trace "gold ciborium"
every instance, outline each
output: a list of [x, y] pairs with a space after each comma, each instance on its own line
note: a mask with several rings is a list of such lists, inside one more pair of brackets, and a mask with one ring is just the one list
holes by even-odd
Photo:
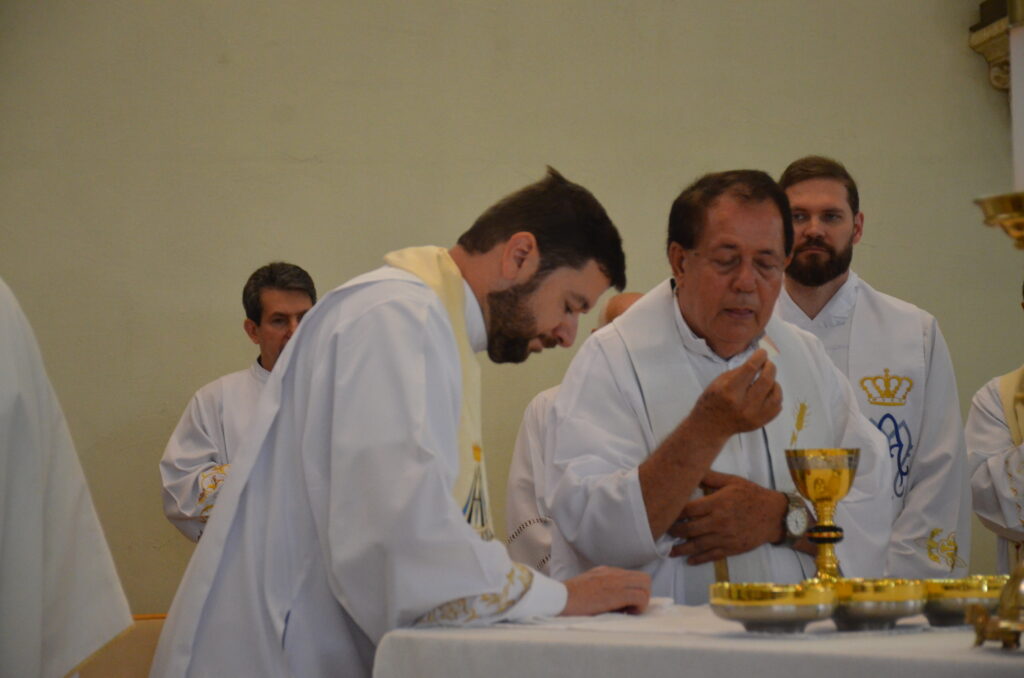
[[853, 482], [859, 458], [859, 449], [829, 448], [809, 448], [805, 449], [789, 449], [785, 450], [787, 463], [791, 476], [800, 494], [814, 505], [817, 524], [806, 532], [808, 539], [819, 546], [816, 563], [818, 579], [834, 584], [840, 577], [839, 563], [835, 553], [834, 545], [843, 539], [843, 529], [834, 523], [834, 515], [837, 502], [846, 496]]

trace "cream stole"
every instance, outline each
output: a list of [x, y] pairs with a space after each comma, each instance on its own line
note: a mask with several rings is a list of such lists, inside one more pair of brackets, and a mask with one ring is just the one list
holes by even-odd
[[486, 471], [481, 442], [481, 391], [480, 368], [469, 341], [465, 318], [465, 293], [464, 280], [458, 267], [444, 248], [427, 246], [402, 249], [387, 254], [384, 258], [386, 264], [414, 274], [436, 293], [446, 308], [458, 346], [462, 376], [462, 405], [458, 432], [459, 454], [459, 473], [453, 488], [453, 494], [467, 520], [484, 539], [491, 539], [494, 535], [487, 490]]
[[[778, 368], [777, 377], [784, 395], [782, 413], [764, 428], [731, 437], [711, 467], [715, 471], [749, 477], [751, 468], [764, 461], [751, 455], [765, 455], [764, 434], [768, 441], [769, 473], [777, 491], [796, 491], [785, 460], [784, 450], [791, 445], [795, 433], [799, 447], [834, 447], [837, 437], [818, 375], [807, 368], [810, 359], [794, 328], [773, 316], [761, 342]], [[657, 446], [669, 435], [692, 409], [703, 389], [695, 374], [676, 325], [676, 298], [669, 281], [665, 281], [640, 300], [614, 326], [624, 341], [640, 386], [650, 427]], [[730, 581], [797, 581], [815, 574], [813, 560], [787, 547], [763, 546], [727, 559]], [[706, 601], [709, 584], [716, 581], [712, 564], [689, 566], [680, 561], [674, 585], [677, 591], [682, 587], [687, 602]], [[691, 498], [702, 496], [698, 489]], [[798, 416], [802, 404], [804, 417]]]
[[861, 279], [858, 283], [857, 298], [852, 318], [847, 375], [856, 394], [859, 409], [887, 438], [892, 469], [890, 497], [900, 511], [904, 503], [917, 442], [921, 434], [922, 406], [927, 378], [920, 313], [914, 306], [875, 291]]
[[[1019, 447], [1024, 441], [1024, 365], [1017, 369], [1000, 377], [998, 383], [998, 388], [1000, 399], [1013, 444]], [[979, 518], [985, 525], [1001, 537], [998, 546], [1000, 560], [1008, 564], [1009, 571], [1013, 572], [1022, 559], [1024, 542], [1018, 541], [1015, 534], [1006, 532], [1002, 527], [983, 518]], [[1024, 477], [1024, 469], [1006, 470], [1012, 484], [1014, 478]], [[1018, 500], [1018, 512], [1024, 511]]]

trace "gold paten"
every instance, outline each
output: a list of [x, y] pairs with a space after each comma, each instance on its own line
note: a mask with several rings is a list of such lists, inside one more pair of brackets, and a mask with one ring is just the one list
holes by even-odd
[[1013, 239], [1018, 249], [1024, 249], [1024, 191], [979, 198], [974, 201], [982, 209], [985, 223], [994, 227], [1001, 227], [1007, 235]]
[[[808, 534], [808, 539], [819, 546], [816, 562], [818, 579], [824, 582], [836, 582], [840, 576], [839, 562], [835, 554], [834, 544], [842, 539], [841, 530], [835, 530], [834, 515], [837, 502], [846, 496], [853, 482], [859, 457], [859, 449], [829, 448], [785, 449], [787, 464], [792, 478], [800, 494], [814, 505], [817, 524]], [[830, 527], [835, 535], [830, 536]]]
[[792, 633], [802, 631], [807, 623], [828, 618], [834, 611], [836, 604], [836, 592], [832, 586], [814, 579], [799, 584], [787, 585], [767, 583], [717, 583], [709, 586], [710, 607], [718, 617], [742, 623], [747, 630], [774, 633]]
[[976, 575], [958, 579], [933, 579], [925, 581], [927, 599], [924, 608], [924, 613], [932, 626], [951, 626], [967, 624], [966, 616], [967, 608], [972, 605], [980, 605], [990, 614], [995, 612], [1001, 592], [1008, 579], [1008, 575]]
[[892, 629], [899, 618], [920, 614], [924, 606], [926, 591], [924, 582], [920, 580], [900, 579], [839, 579], [835, 584], [837, 603], [834, 619], [838, 630], [873, 630]]

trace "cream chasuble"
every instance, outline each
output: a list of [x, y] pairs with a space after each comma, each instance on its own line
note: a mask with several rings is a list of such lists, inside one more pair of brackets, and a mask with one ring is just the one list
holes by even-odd
[[[183, 578], [162, 633], [150, 676], [248, 676], [370, 676], [376, 642], [389, 630], [418, 623], [477, 624], [559, 613], [568, 594], [561, 584], [511, 561], [500, 542], [482, 540], [452, 497], [459, 471], [458, 444], [463, 395], [461, 355], [447, 307], [421, 277], [386, 265], [354, 279], [324, 296], [309, 312], [282, 353], [261, 394], [250, 433], [233, 463], [214, 511]], [[463, 318], [472, 348], [485, 346], [483, 319], [477, 304], [467, 301]]]
[[462, 370], [462, 405], [459, 426], [459, 474], [452, 491], [467, 520], [484, 539], [492, 539], [494, 535], [488, 493], [486, 470], [483, 453], [480, 404], [481, 394], [480, 367], [469, 343], [464, 315], [465, 287], [462, 275], [446, 249], [440, 247], [427, 246], [407, 248], [389, 253], [383, 258], [387, 264], [409, 272], [422, 279], [439, 297], [447, 310], [457, 342]]

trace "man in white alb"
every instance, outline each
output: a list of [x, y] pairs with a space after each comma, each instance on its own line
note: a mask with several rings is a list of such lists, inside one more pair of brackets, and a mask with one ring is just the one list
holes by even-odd
[[553, 451], [546, 478], [546, 499], [558, 529], [553, 532], [551, 572], [565, 577], [597, 563], [639, 569], [653, 574], [653, 594], [673, 597], [678, 603], [701, 604], [708, 601], [708, 585], [716, 579], [712, 561], [725, 558], [730, 581], [795, 582], [815, 575], [812, 545], [803, 537], [811, 519], [790, 478], [783, 451], [789, 447], [860, 447], [860, 461], [853, 487], [838, 508], [836, 521], [846, 532], [836, 551], [847, 576], [879, 576], [891, 518], [887, 509], [877, 510], [886, 471], [880, 434], [858, 413], [851, 387], [813, 336], [771, 316], [794, 239], [786, 195], [767, 174], [752, 169], [706, 175], [683, 191], [671, 207], [667, 253], [673, 274], [584, 344], [570, 365], [554, 403], [554, 420], [546, 446]]
[[[547, 575], [550, 556], [551, 531], [554, 527], [544, 501], [544, 473], [545, 465], [544, 442], [552, 405], [558, 390], [558, 385], [543, 391], [533, 398], [526, 408], [516, 440], [508, 475], [506, 501], [507, 546], [511, 557], [516, 561], [526, 563]], [[625, 291], [610, 298], [601, 310], [597, 329], [606, 325], [624, 312], [643, 295]]]
[[235, 454], [251, 424], [251, 417], [262, 389], [281, 352], [295, 331], [301, 319], [317, 300], [315, 286], [307, 272], [297, 265], [275, 261], [252, 272], [243, 289], [242, 300], [246, 316], [242, 327], [252, 342], [261, 348], [257, 359], [245, 370], [226, 375], [203, 387], [193, 396], [166, 446], [160, 465], [163, 488], [164, 511], [169, 520], [190, 540], [199, 541]]
[[840, 162], [818, 156], [809, 156], [793, 162], [779, 179], [791, 203], [796, 237], [794, 252], [776, 310], [780, 317], [816, 335], [823, 342], [830, 358], [849, 378], [861, 410], [887, 438], [892, 470], [888, 495], [893, 505], [894, 519], [886, 566], [886, 576], [914, 578], [965, 577], [970, 549], [970, 512], [966, 483], [966, 453], [954, 371], [946, 343], [934, 317], [914, 305], [875, 290], [849, 269], [854, 247], [862, 237], [864, 219], [855, 182]]
[[33, 332], [10, 289], [0, 279], [0, 676], [61, 678], [132, 624], [132, 618], [59, 402], [47, 376]]
[[1006, 374], [993, 378], [974, 395], [965, 430], [973, 508], [982, 523], [997, 535], [997, 561], [1000, 573], [1010, 573], [1021, 561], [1024, 548], [1024, 365]]
[[579, 314], [588, 310], [610, 284], [625, 285], [625, 263], [617, 231], [593, 195], [551, 170], [546, 178], [501, 200], [482, 215], [452, 249], [420, 247], [389, 253], [383, 267], [354, 279], [324, 297], [306, 317], [261, 394], [249, 441], [237, 459], [172, 605], [154, 661], [152, 676], [370, 676], [376, 644], [392, 628], [416, 624], [478, 624], [537, 615], [588, 614], [623, 608], [643, 610], [649, 598], [649, 577], [607, 567], [561, 583], [511, 560], [501, 543], [482, 539], [453, 495], [458, 476], [481, 462], [478, 351], [486, 349], [495, 362], [519, 362], [543, 348], [573, 343]]

